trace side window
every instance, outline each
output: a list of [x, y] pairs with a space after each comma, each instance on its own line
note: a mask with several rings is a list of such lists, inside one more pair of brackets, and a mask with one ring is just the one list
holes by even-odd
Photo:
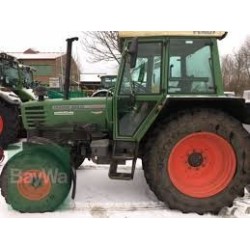
[[213, 76], [212, 67], [211, 42], [209, 39], [173, 39], [170, 41], [169, 58], [168, 81], [168, 93], [192, 94], [207, 93], [215, 93], [215, 86]]
[[135, 68], [130, 69], [129, 64], [129, 59], [128, 59], [123, 73], [122, 82], [120, 89], [120, 94], [130, 94], [132, 90], [136, 95], [155, 94], [160, 93], [161, 78], [162, 66], [162, 43], [140, 43], [138, 47], [138, 54]]

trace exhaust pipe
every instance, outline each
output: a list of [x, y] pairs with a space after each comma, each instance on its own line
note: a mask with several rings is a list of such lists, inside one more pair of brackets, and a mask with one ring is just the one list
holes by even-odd
[[66, 40], [67, 42], [67, 46], [66, 63], [65, 79], [64, 88], [64, 99], [67, 100], [69, 99], [69, 95], [70, 81], [71, 65], [72, 49], [72, 45], [74, 41], [78, 41], [79, 40], [78, 37], [73, 37], [75, 38], [70, 38]]

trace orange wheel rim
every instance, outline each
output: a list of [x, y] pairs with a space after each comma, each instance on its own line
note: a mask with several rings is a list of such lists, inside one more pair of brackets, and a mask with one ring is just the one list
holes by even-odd
[[17, 187], [20, 194], [25, 198], [32, 201], [38, 201], [43, 199], [48, 196], [51, 190], [51, 182], [49, 177], [44, 171], [38, 170], [29, 170], [24, 172], [20, 175], [17, 183]]
[[217, 194], [225, 189], [229, 184], [233, 178], [236, 171], [236, 157], [232, 146], [223, 138], [213, 133], [205, 132], [201, 132], [199, 133], [194, 133], [185, 137], [177, 143], [171, 151], [167, 167], [170, 178], [175, 187], [184, 194], [196, 198], [207, 198]]
[[4, 122], [2, 118], [2, 116], [0, 116], [0, 136], [2, 134], [4, 126]]

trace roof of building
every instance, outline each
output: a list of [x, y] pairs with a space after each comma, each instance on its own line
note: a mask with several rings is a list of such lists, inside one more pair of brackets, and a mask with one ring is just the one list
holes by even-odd
[[9, 52], [7, 53], [19, 59], [28, 59], [32, 60], [50, 59], [55, 59], [64, 55], [66, 53], [58, 52], [43, 52], [33, 53], [15, 52]]
[[128, 37], [148, 37], [167, 36], [188, 36], [193, 37], [191, 36], [198, 37], [211, 37], [222, 38], [228, 33], [224, 31], [120, 31], [119, 33], [119, 37], [123, 38]]
[[85, 74], [81, 74], [80, 77], [80, 81], [83, 82], [101, 82], [100, 75], [101, 74], [83, 73]]

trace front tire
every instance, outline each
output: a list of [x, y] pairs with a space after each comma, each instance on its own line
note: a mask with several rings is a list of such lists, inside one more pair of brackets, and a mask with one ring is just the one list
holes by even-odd
[[19, 130], [19, 117], [18, 108], [15, 106], [11, 106], [4, 103], [0, 102], [0, 147], [1, 145], [4, 149], [5, 148], [10, 144], [14, 142], [16, 142], [18, 136]]
[[21, 212], [34, 213], [53, 212], [61, 205], [68, 195], [70, 190], [72, 179], [72, 174], [71, 169], [69, 166], [69, 161], [64, 157], [65, 152], [58, 147], [54, 147], [50, 145], [38, 145], [40, 146], [33, 145], [32, 148], [22, 151], [11, 158], [4, 167], [1, 177], [1, 195], [5, 198], [7, 203], [11, 205], [14, 209]]
[[195, 212], [199, 214], [203, 214], [209, 212], [216, 214], [225, 206], [231, 206], [235, 197], [244, 195], [244, 188], [249, 181], [250, 156], [249, 135], [243, 128], [240, 122], [226, 114], [218, 111], [207, 109], [197, 109], [179, 113], [167, 122], [162, 124], [155, 129], [146, 144], [144, 152], [148, 152], [143, 157], [143, 162], [146, 179], [151, 189], [159, 199], [163, 201], [172, 209], [176, 209], [185, 213], [190, 212]]

